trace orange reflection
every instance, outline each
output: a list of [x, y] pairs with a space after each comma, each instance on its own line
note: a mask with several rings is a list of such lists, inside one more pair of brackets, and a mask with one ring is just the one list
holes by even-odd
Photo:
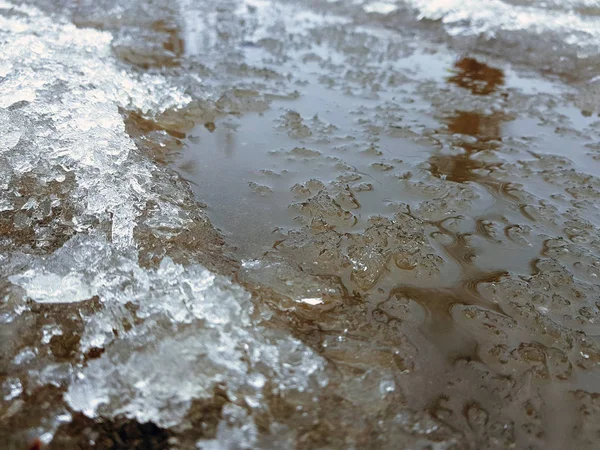
[[[448, 119], [448, 133], [470, 136], [477, 139], [471, 140], [465, 139], [460, 146], [466, 151], [455, 155], [433, 155], [429, 160], [431, 173], [437, 177], [460, 183], [477, 180], [481, 182], [482, 171], [487, 172], [498, 166], [498, 163], [489, 163], [472, 157], [478, 152], [489, 149], [494, 147], [493, 141], [501, 140], [501, 126], [506, 117], [501, 114], [484, 115], [473, 111], [459, 111]], [[463, 58], [455, 63], [454, 68], [455, 75], [447, 80], [478, 95], [489, 95], [504, 84], [504, 74], [502, 70], [488, 66], [472, 58]]]
[[481, 140], [487, 141], [500, 139], [500, 117], [497, 115], [487, 116], [474, 112], [458, 111], [456, 116], [450, 118], [448, 125], [448, 130], [453, 134], [457, 133], [476, 137]]
[[499, 163], [488, 163], [471, 157], [479, 151], [494, 148], [489, 142], [501, 139], [501, 123], [504, 118], [500, 115], [485, 116], [475, 112], [458, 111], [456, 115], [449, 119], [448, 130], [451, 134], [461, 134], [476, 137], [478, 141], [471, 143], [462, 143], [465, 152], [455, 155], [435, 155], [429, 158], [430, 168], [432, 175], [452, 181], [461, 183], [469, 181], [474, 181], [480, 178], [479, 171], [491, 171]]
[[495, 91], [498, 86], [504, 85], [504, 72], [500, 69], [494, 68], [480, 62], [473, 58], [463, 58], [455, 63], [455, 75], [449, 78], [448, 81], [462, 87], [470, 90], [477, 95], [487, 95]]

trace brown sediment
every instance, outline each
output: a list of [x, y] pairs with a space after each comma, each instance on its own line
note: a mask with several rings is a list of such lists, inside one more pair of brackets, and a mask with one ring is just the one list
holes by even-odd
[[[207, 399], [192, 400], [182, 428], [166, 429], [120, 417], [87, 418], [76, 413], [71, 424], [60, 426], [51, 448], [85, 447], [93, 434], [99, 448], [168, 448], [170, 442], [194, 446], [199, 439], [214, 439], [226, 405], [241, 404], [265, 437], [279, 424], [293, 431], [297, 448], [408, 448], [421, 441], [459, 449], [541, 446], [553, 430], [544, 422], [555, 406], [538, 391], [556, 388], [559, 405], [579, 405], [582, 445], [593, 445], [594, 425], [587, 417], [598, 417], [597, 398], [583, 391], [573, 391], [576, 376], [592, 374], [599, 354], [582, 329], [593, 329], [595, 309], [584, 293], [597, 291], [569, 275], [574, 268], [542, 265], [561, 257], [550, 253], [545, 241], [539, 258], [530, 259], [530, 272], [513, 273], [514, 262], [503, 258], [504, 270], [487, 269], [477, 260], [482, 248], [491, 252], [502, 246], [534, 246], [539, 233], [547, 232], [518, 198], [529, 186], [516, 184], [520, 176], [502, 174], [504, 128], [515, 112], [482, 112], [487, 98], [500, 98], [507, 81], [503, 71], [466, 56], [455, 63], [449, 83], [478, 99], [448, 108], [439, 114], [443, 121], [434, 131], [397, 123], [441, 106], [441, 101], [421, 109], [410, 106], [411, 91], [402, 92], [381, 65], [390, 55], [376, 53], [382, 47], [393, 56], [394, 46], [384, 47], [375, 36], [362, 42], [360, 33], [347, 34], [342, 27], [324, 27], [313, 30], [321, 45], [334, 45], [347, 60], [337, 66], [321, 58], [319, 82], [334, 88], [310, 94], [309, 74], [286, 67], [285, 36], [247, 46], [253, 51], [267, 48], [264, 66], [273, 58], [285, 68], [239, 67], [215, 54], [217, 73], [231, 77], [213, 103], [196, 102], [181, 110], [170, 110], [156, 117], [122, 109], [126, 130], [141, 152], [161, 164], [197, 169], [191, 180], [206, 181], [198, 191], [199, 200], [214, 194], [210, 212], [227, 218], [218, 222], [228, 237], [216, 230], [192, 198], [189, 186], [175, 176], [171, 187], [158, 193], [180, 206], [187, 225], [178, 229], [162, 229], [153, 222], [158, 206], [151, 201], [139, 207], [134, 238], [140, 266], [156, 268], [167, 256], [182, 265], [200, 263], [216, 272], [231, 276], [253, 293], [257, 316], [264, 312], [264, 327], [287, 331], [319, 353], [327, 363], [329, 384], [314, 392], [315, 403], [283, 391], [268, 380], [259, 409], [227, 395], [227, 385], [217, 386]], [[84, 356], [78, 353], [88, 308], [100, 307], [98, 298], [77, 305], [33, 307], [8, 326], [12, 330], [40, 328], [33, 315], [62, 319], [63, 335], [51, 337], [46, 348], [37, 342], [39, 336], [18, 335], [22, 345], [40, 346], [53, 361], [83, 363], [105, 357], [106, 348], [93, 347]], [[168, 20], [152, 21], [148, 28], [164, 36], [154, 42], [161, 52], [116, 49], [118, 56], [140, 68], [177, 68], [187, 46], [181, 30]], [[300, 224], [276, 224], [281, 227], [253, 257], [265, 267], [252, 272], [244, 267], [229, 240], [252, 241], [255, 231], [245, 220], [233, 220], [265, 204], [269, 207], [256, 213], [265, 228], [269, 214], [289, 206], [291, 215], [302, 213]], [[0, 229], [14, 248], [37, 248], [39, 237], [31, 230], [17, 228], [28, 213], [11, 212], [1, 216]], [[23, 419], [38, 402], [61, 404], [62, 390], [51, 394], [25, 394], [23, 411], [14, 416]], [[472, 212], [481, 202], [469, 185], [488, 189], [495, 203], [480, 213]], [[138, 326], [134, 309], [126, 309], [117, 338]], [[512, 223], [519, 214], [530, 220], [534, 236], [515, 239], [524, 224]], [[356, 122], [341, 114], [361, 102], [378, 106], [361, 111]], [[313, 102], [327, 120], [290, 109]], [[71, 235], [56, 233], [48, 247], [48, 253], [61, 246]], [[439, 151], [441, 141], [450, 143], [459, 154], [446, 155]], [[384, 151], [359, 152], [373, 143], [377, 139]], [[412, 193], [399, 186], [398, 179], [414, 181]], [[431, 219], [418, 207], [432, 199]], [[179, 162], [182, 153], [196, 149], [195, 159]], [[22, 190], [23, 199], [40, 196], [36, 189]], [[303, 95], [272, 94], [298, 87]], [[316, 306], [301, 302], [308, 295], [320, 298]], [[443, 96], [449, 86], [425, 86]], [[296, 37], [290, 48], [310, 50]], [[363, 177], [376, 178], [378, 185], [365, 187]], [[404, 106], [402, 111], [385, 104], [389, 98]], [[219, 154], [209, 147], [222, 138]], [[49, 223], [32, 220], [32, 227], [43, 228]], [[69, 220], [57, 211], [51, 220]], [[569, 401], [559, 397], [568, 390], [573, 393]], [[496, 152], [500, 158], [491, 161], [486, 152]], [[269, 197], [247, 195], [269, 191]], [[463, 218], [473, 220], [452, 227]], [[407, 85], [416, 81], [405, 75]]]
[[[76, 233], [68, 224], [74, 216], [74, 206], [68, 200], [68, 193], [76, 184], [76, 179], [73, 173], [56, 168], [65, 177], [61, 180], [53, 180], [45, 183], [36, 178], [34, 174], [28, 173], [19, 178], [12, 179], [11, 182], [18, 194], [14, 199], [15, 203], [19, 208], [0, 212], [0, 234], [3, 238], [0, 242], [0, 249], [8, 250], [12, 247], [28, 247], [30, 251], [49, 254], [61, 246]], [[23, 207], [27, 201], [37, 201], [37, 207], [27, 209]]]
[[165, 450], [173, 447], [169, 442], [170, 432], [151, 423], [142, 423], [126, 418], [103, 418], [91, 419], [78, 412], [73, 417], [70, 423], [62, 426], [58, 430], [47, 450], [66, 450], [86, 448], [101, 450], [145, 450], [149, 449], [156, 450]]
[[448, 81], [466, 89], [477, 95], [489, 95], [505, 84], [505, 79], [504, 72], [500, 69], [488, 66], [487, 64], [480, 62], [476, 59], [471, 57], [464, 57], [456, 62], [454, 66], [456, 74], [448, 78]]
[[42, 443], [40, 439], [38, 438], [36, 439], [34, 439], [32, 443], [29, 445], [28, 450], [41, 450], [42, 448]]

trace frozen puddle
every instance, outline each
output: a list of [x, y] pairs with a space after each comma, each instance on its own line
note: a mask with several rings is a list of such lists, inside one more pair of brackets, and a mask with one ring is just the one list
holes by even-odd
[[[339, 24], [284, 28], [296, 15], [271, 9], [267, 25], [294, 32], [264, 44], [245, 34], [244, 61], [290, 81], [288, 89], [265, 83], [260, 110], [232, 114], [196, 128], [174, 165], [206, 204], [208, 214], [246, 261], [237, 276], [244, 284], [274, 291], [283, 298], [270, 300], [283, 316], [339, 370], [344, 381], [335, 388], [344, 391], [357, 374], [370, 373], [366, 364], [380, 372], [375, 378], [394, 377], [393, 392], [403, 391], [406, 403], [433, 413], [431, 428], [421, 434], [435, 441], [433, 429], [444, 429], [442, 423], [462, 428], [458, 405], [493, 397], [498, 404], [472, 404], [467, 421], [479, 431], [461, 437], [440, 431], [441, 448], [500, 447], [557, 439], [556, 449], [581, 419], [574, 411], [578, 395], [598, 384], [598, 373], [583, 367], [577, 345], [559, 343], [567, 336], [596, 336], [598, 248], [574, 250], [567, 242], [596, 243], [596, 236], [586, 224], [598, 220], [598, 210], [591, 201], [600, 168], [595, 152], [597, 115], [568, 106], [556, 107], [575, 92], [567, 86], [524, 76], [499, 62], [487, 64], [471, 57], [453, 57], [420, 45], [409, 44], [386, 32], [363, 28], [350, 34]], [[534, 405], [536, 418], [508, 414], [513, 404]], [[496, 376], [511, 379], [505, 399], [498, 398], [502, 382]], [[491, 414], [504, 424], [502, 433], [491, 432]], [[583, 179], [595, 186], [588, 193], [574, 187]], [[397, 426], [407, 413], [387, 417]], [[481, 376], [486, 380], [477, 394], [471, 393]], [[537, 380], [551, 380], [552, 393]], [[559, 255], [577, 253], [568, 263]], [[564, 407], [563, 414], [550, 413]]]
[[[231, 400], [256, 408], [263, 404], [263, 387], [268, 384], [273, 392], [293, 391], [299, 401], [315, 402], [313, 391], [327, 385], [324, 360], [288, 333], [261, 328], [263, 310], [255, 309], [246, 290], [195, 262], [184, 239], [179, 253], [177, 238], [191, 227], [204, 245], [223, 245], [185, 189], [172, 175], [143, 156], [126, 133], [119, 108], [140, 110], [151, 116], [187, 106], [192, 99], [160, 76], [128, 74], [112, 55], [110, 33], [77, 29], [72, 25], [52, 20], [36, 9], [5, 4], [3, 12], [3, 56], [20, 64], [6, 68], [0, 91], [2, 110], [2, 212], [3, 372], [2, 442], [10, 448], [23, 448], [28, 438], [40, 437], [43, 443], [65, 448], [52, 437], [60, 425], [81, 420], [80, 412], [90, 419], [119, 417], [164, 428], [181, 425], [195, 402], [212, 400], [218, 391], [226, 401], [217, 417], [228, 417], [213, 436], [235, 448], [262, 446], [251, 415]], [[162, 255], [156, 265], [144, 255], [147, 244]], [[78, 435], [86, 448], [98, 439], [98, 434]], [[44, 326], [29, 324], [27, 318], [39, 317]], [[159, 249], [150, 239], [164, 239], [166, 245]], [[187, 438], [194, 442], [206, 434], [200, 432]], [[286, 443], [286, 434], [282, 430], [277, 437]], [[52, 400], [38, 403], [37, 395]], [[175, 263], [168, 254], [187, 263]]]
[[[531, 68], [543, 70], [545, 37], [564, 41], [567, 49], [587, 50], [597, 33], [558, 19], [559, 4], [525, 6], [490, 0], [480, 12], [469, 2], [268, 2], [80, 2], [63, 7], [41, 0], [30, 6], [0, 2], [0, 187], [0, 387], [0, 439], [8, 449], [24, 449], [38, 438], [50, 448], [312, 449], [319, 448], [426, 449], [595, 448], [600, 420], [600, 304], [600, 210], [600, 136], [594, 84], [570, 85], [510, 66], [523, 61], [514, 49], [498, 60], [496, 46], [527, 35], [540, 53]], [[576, 79], [584, 79], [596, 55], [579, 58], [567, 55]], [[520, 22], [532, 16], [557, 18], [539, 29]], [[591, 11], [572, 9], [582, 23], [595, 23]], [[568, 33], [589, 39], [578, 43], [565, 40]], [[449, 47], [479, 50], [457, 53]]]

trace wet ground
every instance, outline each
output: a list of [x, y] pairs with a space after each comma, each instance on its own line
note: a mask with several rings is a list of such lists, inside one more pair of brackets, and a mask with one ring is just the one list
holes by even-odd
[[37, 439], [50, 448], [152, 448], [595, 449], [600, 439], [600, 235], [600, 163], [599, 6], [591, 1], [561, 2], [370, 2], [233, 0], [224, 2], [34, 2], [35, 6], [0, 3], [5, 61], [1, 66], [0, 211], [0, 284], [2, 319], [0, 438], [12, 449], [25, 448]]

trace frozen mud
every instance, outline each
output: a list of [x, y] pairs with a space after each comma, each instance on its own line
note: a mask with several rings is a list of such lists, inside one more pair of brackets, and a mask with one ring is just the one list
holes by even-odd
[[592, 1], [378, 2], [229, 0], [224, 2], [152, 1], [0, 1], [0, 143], [0, 440], [6, 448], [301, 449], [595, 449], [600, 431], [600, 214], [599, 5]]

